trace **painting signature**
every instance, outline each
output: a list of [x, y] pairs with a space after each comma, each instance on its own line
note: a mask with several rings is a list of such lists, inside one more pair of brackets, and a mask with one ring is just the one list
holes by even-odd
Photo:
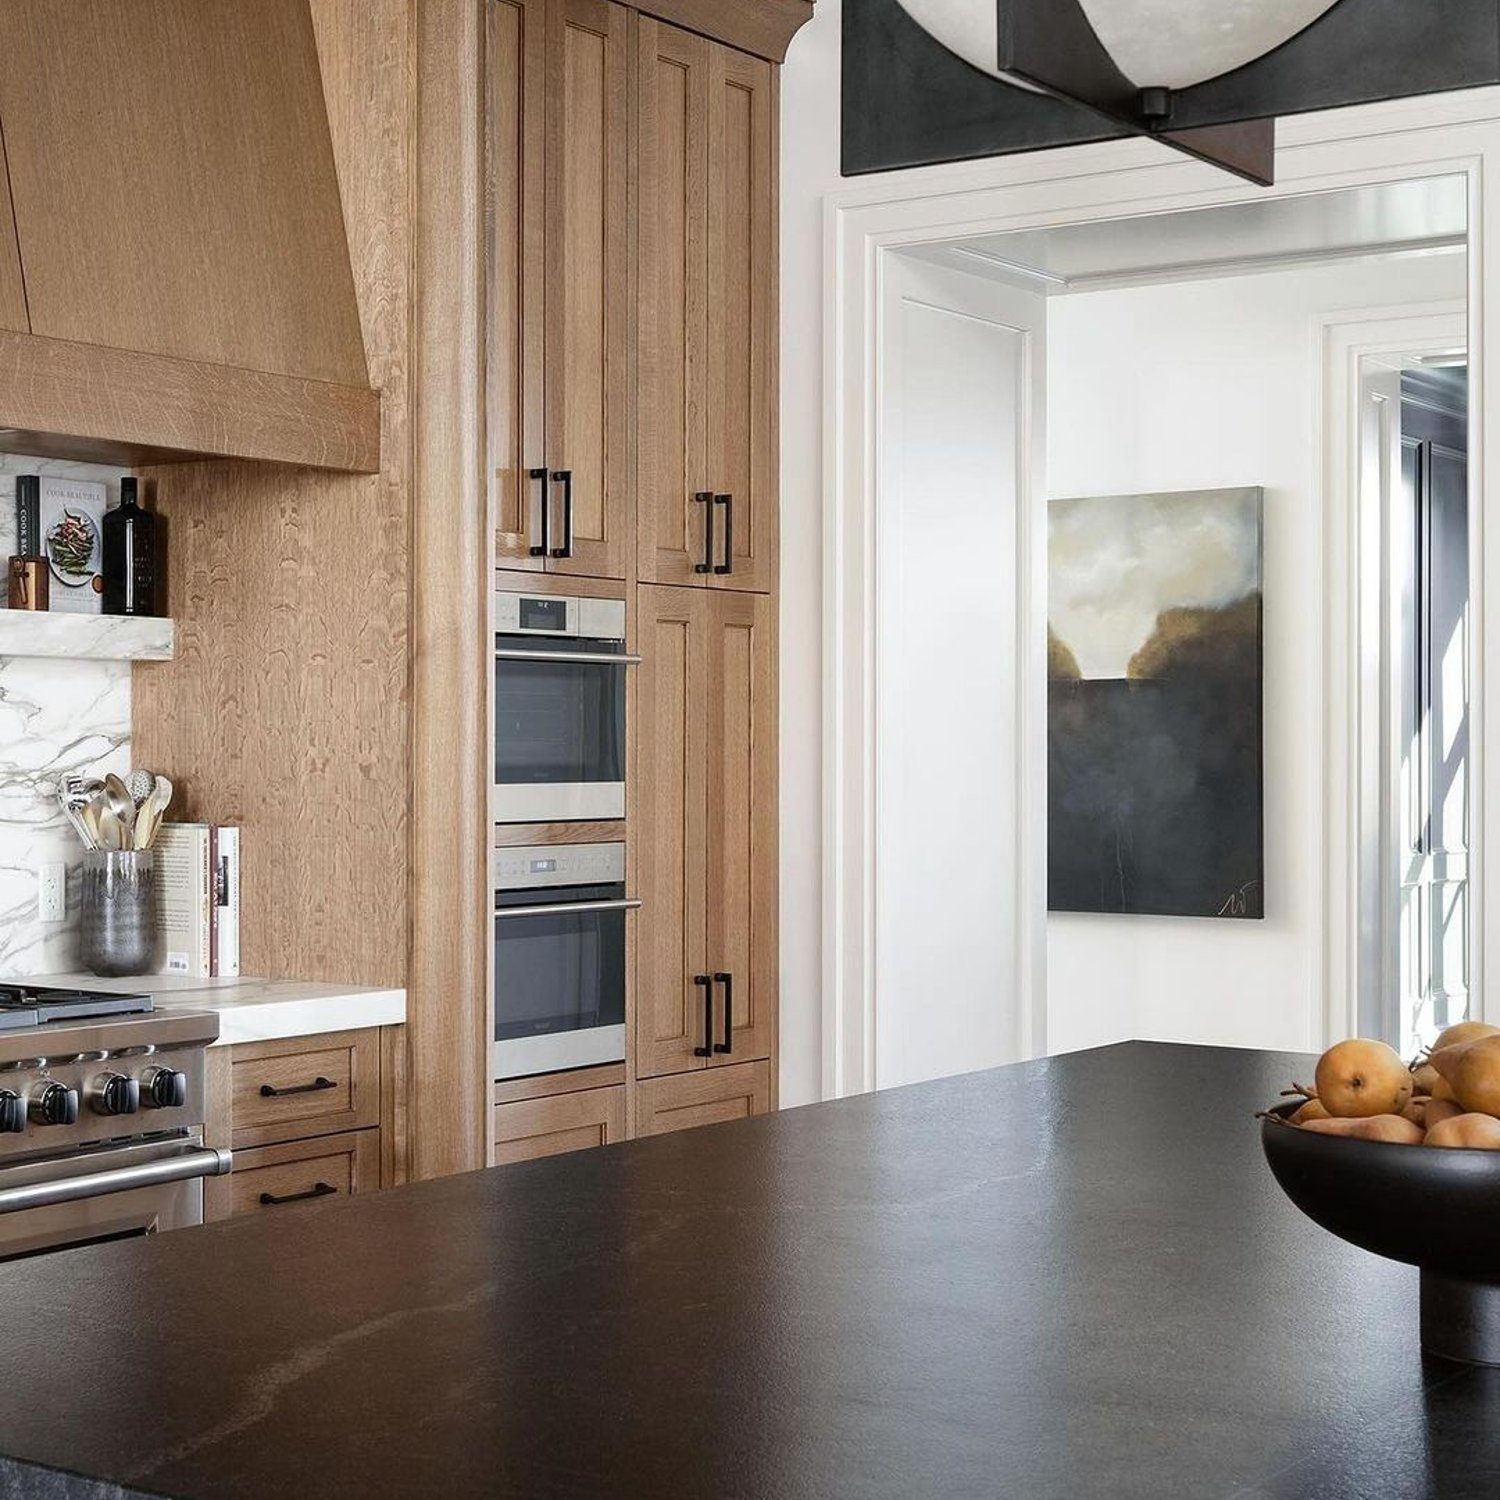
[[1217, 913], [1221, 917], [1245, 917], [1248, 913], [1248, 894], [1261, 884], [1260, 880], [1253, 880], [1243, 885], [1227, 898]]

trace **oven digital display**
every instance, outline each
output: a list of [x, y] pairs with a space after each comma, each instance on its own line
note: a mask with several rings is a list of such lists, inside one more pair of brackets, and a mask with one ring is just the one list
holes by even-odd
[[519, 602], [520, 628], [524, 630], [553, 631], [564, 631], [566, 627], [566, 599], [532, 598], [522, 597]]
[[537, 859], [529, 862], [529, 871], [533, 874], [555, 873], [557, 869], [557, 861], [554, 857], [547, 859]]

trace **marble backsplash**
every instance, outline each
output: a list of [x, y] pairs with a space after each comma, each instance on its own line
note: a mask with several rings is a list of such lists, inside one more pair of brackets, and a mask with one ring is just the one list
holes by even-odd
[[[53, 781], [65, 773], [113, 769], [123, 774], [130, 765], [131, 667], [129, 662], [0, 657], [0, 976], [16, 976], [74, 969], [81, 846], [50, 795]], [[23, 473], [47, 473], [103, 481], [109, 486], [110, 505], [117, 503], [121, 471], [92, 465], [0, 454], [0, 566], [15, 550], [15, 475]], [[38, 868], [57, 861], [68, 864], [67, 919], [61, 924], [42, 924], [37, 917]]]

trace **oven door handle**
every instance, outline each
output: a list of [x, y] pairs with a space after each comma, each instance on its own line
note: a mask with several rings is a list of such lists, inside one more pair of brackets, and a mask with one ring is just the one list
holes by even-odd
[[627, 654], [548, 651], [542, 650], [496, 649], [494, 655], [497, 660], [510, 661], [572, 664], [633, 666], [642, 663], [642, 656], [634, 654]]
[[77, 1176], [0, 1189], [0, 1214], [40, 1208], [143, 1188], [226, 1174], [232, 1170], [232, 1152], [223, 1149], [201, 1148], [159, 1160]]
[[497, 919], [537, 916], [548, 916], [638, 909], [643, 904], [639, 898], [607, 900], [523, 906], [497, 907], [494, 914]]

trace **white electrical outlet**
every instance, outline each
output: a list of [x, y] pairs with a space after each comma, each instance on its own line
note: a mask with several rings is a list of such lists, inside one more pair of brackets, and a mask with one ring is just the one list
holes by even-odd
[[38, 872], [38, 917], [42, 923], [60, 923], [66, 919], [66, 866], [62, 862], [41, 865]]

